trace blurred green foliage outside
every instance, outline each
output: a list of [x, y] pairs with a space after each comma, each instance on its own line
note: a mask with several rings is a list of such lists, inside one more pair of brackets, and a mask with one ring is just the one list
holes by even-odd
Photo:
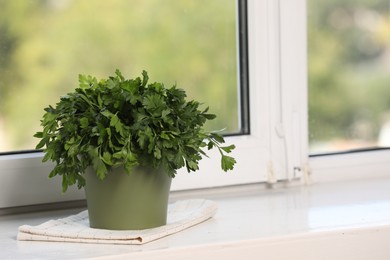
[[217, 117], [207, 128], [218, 129], [226, 128], [225, 132], [235, 132], [239, 131], [237, 86], [238, 82], [236, 1], [232, 0], [138, 0], [92, 0], [0, 0], [0, 152], [15, 150], [33, 149], [37, 141], [31, 136], [38, 130], [44, 107], [50, 104], [54, 105], [61, 96], [78, 87], [78, 74], [88, 74], [101, 78], [112, 75], [117, 68], [121, 70], [126, 78], [141, 76], [142, 69], [148, 71], [151, 82], [158, 81], [168, 86], [176, 84], [187, 91], [189, 98], [204, 102]]
[[[309, 98], [309, 133], [310, 147], [312, 152], [333, 152], [337, 151], [390, 145], [380, 140], [380, 135], [384, 136], [384, 125], [390, 121], [390, 1], [386, 0], [309, 0], [308, 4]], [[390, 133], [386, 132], [388, 139]]]

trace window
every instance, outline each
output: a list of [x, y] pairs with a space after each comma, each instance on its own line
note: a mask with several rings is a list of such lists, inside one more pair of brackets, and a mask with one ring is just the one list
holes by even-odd
[[[268, 101], [270, 97], [275, 101], [280, 100], [280, 92], [274, 93], [273, 89], [280, 90], [280, 86], [273, 88], [271, 84], [277, 84], [278, 72], [273, 72], [272, 78], [268, 76], [259, 77], [258, 75], [269, 75], [270, 71], [268, 64], [272, 59], [258, 59], [265, 53], [274, 45], [267, 38], [274, 25], [275, 17], [268, 17], [264, 28], [256, 25], [262, 24], [261, 17], [252, 11], [254, 7], [265, 14], [268, 10], [263, 8], [265, 3], [258, 3], [254, 1], [213, 1], [201, 2], [197, 1], [185, 1], [192, 6], [197, 6], [199, 12], [204, 13], [206, 19], [201, 19], [187, 7], [180, 6], [185, 4], [180, 1], [162, 2], [157, 17], [146, 21], [152, 22], [151, 29], [159, 25], [154, 19], [166, 19], [169, 23], [168, 30], [174, 37], [166, 39], [167, 35], [163, 33], [158, 34], [157, 40], [163, 39], [162, 43], [156, 47], [147, 46], [137, 59], [141, 60], [151, 52], [162, 52], [164, 47], [174, 45], [177, 51], [182, 35], [193, 37], [183, 43], [186, 48], [196, 50], [194, 56], [187, 56], [187, 49], [182, 50], [182, 55], [177, 55], [173, 52], [164, 53], [165, 57], [161, 57], [149, 72], [152, 77], [154, 72], [158, 80], [165, 75], [159, 69], [166, 59], [172, 60], [179, 59], [175, 66], [167, 68], [169, 79], [182, 75], [182, 80], [188, 80], [187, 85], [195, 84], [201, 88], [206, 85], [213, 85], [212, 92], [230, 92], [225, 88], [232, 88], [234, 93], [239, 90], [240, 98], [226, 99], [219, 97], [217, 102], [213, 102], [215, 97], [209, 101], [211, 108], [220, 106], [221, 110], [228, 114], [220, 122], [221, 128], [230, 120], [228, 132], [235, 135], [227, 137], [227, 141], [236, 144], [237, 148], [234, 155], [239, 162], [234, 172], [224, 174], [219, 168], [219, 154], [212, 154], [210, 159], [205, 158], [201, 164], [199, 173], [187, 174], [184, 169], [174, 180], [172, 189], [175, 190], [219, 186], [277, 180], [288, 176], [284, 173], [286, 157], [279, 159], [278, 153], [286, 154], [284, 138], [279, 137], [272, 140], [267, 136], [276, 135], [266, 127], [272, 119], [268, 112], [278, 113], [281, 104]], [[2, 178], [1, 186], [0, 207], [6, 207], [77, 199], [83, 197], [83, 191], [71, 190], [64, 195], [59, 194], [59, 179], [46, 179], [52, 165], [41, 163], [42, 153], [23, 153], [21, 154], [9, 154], [0, 156], [0, 166]], [[36, 57], [39, 66], [33, 68], [45, 71], [46, 67], [51, 67], [58, 63], [67, 62], [68, 56], [56, 50], [63, 44], [60, 39], [57, 46], [50, 46], [54, 53], [41, 57]], [[46, 8], [51, 8], [61, 16], [73, 1], [49, 1], [47, 2], [28, 2], [25, 12], [29, 11], [33, 5], [49, 4]], [[93, 28], [97, 24], [99, 29], [108, 34], [111, 27], [122, 27], [124, 24], [115, 24], [115, 20], [107, 17], [100, 17], [110, 23], [109, 30], [100, 24], [99, 18], [87, 25]], [[206, 59], [196, 56], [200, 52], [199, 47], [212, 46], [209, 52], [221, 51], [219, 64], [214, 58], [208, 61], [210, 53], [205, 53]], [[73, 72], [72, 64], [64, 71], [60, 70], [55, 73], [65, 73], [65, 82], [73, 82], [74, 74], [80, 71]], [[70, 25], [76, 26], [81, 18], [76, 16], [73, 21], [58, 23], [67, 31]], [[220, 74], [219, 79], [211, 78], [208, 84], [196, 81], [205, 79], [210, 71], [214, 74]], [[176, 72], [176, 67], [183, 63], [193, 67], [182, 73]], [[54, 39], [58, 37], [56, 30], [50, 31], [50, 26], [44, 27], [44, 32]], [[192, 28], [192, 23], [199, 21], [207, 23], [209, 27]], [[177, 8], [173, 11], [182, 14], [181, 19], [171, 17], [172, 7], [176, 2]], [[104, 63], [105, 55], [96, 55], [93, 62]], [[88, 38], [81, 41], [74, 42], [87, 50]], [[80, 63], [89, 63], [88, 59], [83, 58], [82, 53], [75, 55]], [[214, 39], [204, 39], [202, 35], [192, 35], [198, 32], [217, 37]], [[44, 80], [49, 80], [52, 84], [56, 83], [54, 75], [49, 73]], [[207, 72], [204, 76], [194, 75], [194, 68]], [[248, 91], [242, 86], [249, 83], [249, 103], [246, 99]], [[16, 184], [23, 186], [16, 194], [14, 188]], [[35, 38], [40, 31], [35, 31], [28, 36]], [[240, 107], [243, 113], [234, 112], [234, 107]], [[232, 16], [227, 20], [234, 22], [225, 23], [226, 15]], [[279, 134], [285, 130], [279, 123]], [[108, 65], [109, 69], [115, 65], [113, 60]], [[279, 50], [274, 49], [272, 55], [278, 55]], [[251, 123], [250, 134], [241, 134], [249, 132], [249, 122]], [[83, 5], [84, 1], [77, 1], [78, 5]], [[148, 5], [149, 1], [144, 1], [141, 5]], [[113, 38], [121, 36], [113, 32]], [[241, 87], [237, 89], [237, 82], [241, 82]], [[125, 52], [117, 46], [119, 53]], [[88, 33], [97, 38], [93, 31]], [[219, 14], [224, 10], [228, 11], [223, 15]], [[4, 70], [10, 74], [14, 70]], [[174, 32], [176, 27], [182, 30]], [[191, 29], [191, 35], [189, 35], [187, 29]], [[104, 49], [104, 45], [95, 48]], [[220, 27], [213, 28], [220, 22]], [[135, 72], [142, 68], [135, 67]], [[111, 5], [104, 1], [103, 5]], [[148, 15], [137, 13], [143, 17]], [[188, 23], [182, 21], [189, 18]], [[129, 41], [134, 39], [131, 34]], [[77, 37], [71, 34], [67, 37]], [[41, 53], [33, 52], [35, 56]], [[115, 1], [113, 5], [120, 3]], [[29, 26], [35, 26], [32, 22]], [[29, 74], [22, 77], [32, 76]], [[250, 56], [245, 55], [249, 52]]]
[[0, 92], [2, 98], [0, 104], [0, 152], [11, 152], [21, 150], [32, 150], [37, 142], [32, 136], [38, 130], [44, 107], [55, 104], [60, 96], [74, 89], [77, 85], [78, 74], [90, 74], [100, 78], [112, 75], [117, 67], [128, 77], [140, 76], [143, 69], [147, 70], [152, 81], [163, 82], [170, 86], [176, 84], [187, 91], [190, 99], [194, 97], [210, 106], [211, 111], [218, 115], [217, 119], [209, 122], [208, 129], [224, 129], [227, 134], [246, 133], [247, 126], [242, 127], [239, 118], [245, 118], [240, 113], [240, 96], [246, 98], [237, 91], [239, 83], [238, 43], [236, 39], [238, 26], [237, 13], [237, 4], [235, 0], [189, 1], [172, 0], [165, 2], [150, 0], [136, 3], [122, 0], [110, 1], [74, 1], [64, 0], [42, 1], [18, 1], [2, 1], [0, 29]]
[[[261, 182], [273, 182], [301, 177], [307, 167], [307, 112], [306, 25], [305, 0], [295, 1], [250, 0], [235, 2], [239, 8], [235, 9], [240, 19], [236, 19], [235, 27], [239, 28], [236, 32], [235, 46], [240, 45], [240, 51], [236, 50], [236, 54], [239, 58], [235, 66], [240, 68], [240, 74], [236, 73], [236, 81], [247, 82], [250, 89], [240, 89], [241, 96], [245, 98], [245, 91], [249, 92], [248, 102], [240, 98], [237, 103], [249, 117], [249, 121], [242, 115], [232, 121], [250, 123], [249, 134], [230, 135], [225, 139], [229, 143], [234, 143], [237, 147], [233, 155], [239, 161], [233, 172], [223, 173], [219, 168], [219, 157], [217, 152], [202, 160], [199, 172], [193, 173], [179, 172], [173, 183], [172, 190], [190, 189]], [[81, 199], [84, 191], [69, 190], [66, 194], [60, 194], [60, 182], [57, 178], [48, 180], [47, 176], [52, 166], [41, 162], [42, 155], [38, 153], [28, 153], [24, 154], [10, 154], [0, 156], [0, 172], [2, 179], [0, 183], [0, 208], [5, 207]], [[210, 0], [202, 3], [207, 12], [215, 13], [220, 11]], [[164, 1], [165, 6], [174, 3]], [[21, 188], [15, 190], [16, 184]], [[230, 104], [222, 109], [230, 108]], [[187, 15], [190, 20], [195, 18]], [[53, 0], [48, 2], [59, 3]]]
[[390, 132], [390, 90], [389, 86], [390, 78], [389, 70], [390, 66], [390, 2], [386, 0], [341, 1], [312, 0], [308, 2], [308, 17], [309, 111], [310, 150], [312, 154], [324, 153], [330, 153], [356, 149], [368, 149], [382, 147], [389, 147]]
[[375, 178], [379, 176], [388, 176], [390, 150], [388, 140], [388, 115], [390, 107], [389, 88], [390, 79], [389, 74], [389, 52], [390, 4], [388, 0], [362, 1], [352, 1], [344, 0], [333, 1], [312, 0], [308, 2], [308, 25], [309, 105], [310, 152], [314, 156], [310, 158], [313, 180], [318, 181], [354, 180], [365, 178]]

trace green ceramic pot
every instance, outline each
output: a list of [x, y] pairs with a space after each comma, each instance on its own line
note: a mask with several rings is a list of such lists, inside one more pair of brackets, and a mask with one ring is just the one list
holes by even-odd
[[111, 170], [103, 181], [99, 179], [92, 168], [87, 169], [85, 176], [86, 180], [85, 190], [86, 194], [88, 208], [90, 227], [94, 228], [116, 230], [138, 230], [156, 227], [166, 225], [168, 200], [171, 182], [171, 178], [162, 169], [155, 169], [148, 167], [143, 167], [137, 166], [133, 170], [129, 176], [122, 167]]

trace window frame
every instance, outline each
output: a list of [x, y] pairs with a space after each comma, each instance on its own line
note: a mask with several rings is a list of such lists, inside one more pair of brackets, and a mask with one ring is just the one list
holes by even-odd
[[[387, 177], [390, 175], [390, 148], [377, 147], [379, 148], [356, 149], [358, 150], [345, 151], [323, 154], [316, 154], [310, 155], [308, 163], [308, 169], [306, 179], [309, 183], [318, 183], [333, 182], [366, 180]], [[307, 11], [305, 11], [305, 17], [307, 17]], [[294, 12], [292, 8], [290, 12]]]
[[[384, 150], [308, 157], [307, 74], [307, 59], [306, 0], [291, 1], [277, 0], [247, 0], [248, 44], [248, 64], [249, 100], [250, 134], [226, 136], [227, 144], [235, 143], [238, 148], [232, 153], [238, 162], [233, 172], [223, 173], [219, 168], [219, 154], [215, 151], [202, 161], [198, 172], [189, 174], [181, 169], [172, 184], [172, 191], [264, 182], [273, 183], [287, 180], [300, 179], [310, 183], [372, 178], [389, 175], [390, 161], [390, 150]], [[42, 153], [12, 154], [0, 157], [0, 172], [3, 180], [0, 184], [0, 208], [18, 206], [76, 200], [84, 198], [84, 192], [73, 187], [66, 194], [61, 194], [60, 178], [48, 179], [48, 173], [52, 167], [51, 163], [41, 164]]]
[[[216, 151], [210, 154], [210, 159], [206, 158], [200, 162], [200, 171], [190, 174], [186, 173], [184, 169], [180, 170], [172, 185], [172, 190], [194, 189], [263, 182], [268, 182], [272, 183], [278, 180], [299, 177], [293, 169], [300, 169], [306, 159], [305, 146], [305, 131], [295, 136], [300, 140], [293, 143], [300, 148], [294, 150], [300, 151], [299, 156], [295, 156], [295, 163], [287, 159], [286, 153], [290, 152], [291, 141], [285, 141], [292, 137], [289, 122], [282, 122], [281, 114], [284, 120], [290, 116], [286, 111], [290, 110], [290, 105], [298, 103], [305, 104], [300, 100], [306, 95], [282, 95], [281, 90], [287, 88], [282, 85], [281, 75], [289, 75], [290, 65], [283, 57], [284, 53], [292, 51], [279, 44], [275, 47], [274, 42], [283, 39], [280, 21], [280, 3], [269, 0], [256, 1], [250, 0], [247, 3], [248, 43], [248, 50], [241, 48], [241, 51], [249, 52], [248, 61], [240, 60], [249, 63], [249, 114], [251, 126], [249, 134], [230, 136], [226, 137], [227, 144], [234, 143], [237, 147], [233, 154], [238, 163], [233, 172], [223, 173], [220, 169], [220, 158]], [[77, 200], [84, 198], [84, 191], [71, 187], [65, 194], [61, 194], [60, 178], [47, 179], [48, 174], [53, 166], [51, 163], [41, 163], [43, 153], [6, 154], [0, 157], [0, 171], [2, 180], [0, 188], [3, 194], [0, 198], [0, 208]], [[289, 81], [289, 84], [306, 87], [304, 83]], [[300, 81], [306, 77], [304, 73], [292, 79]], [[305, 122], [304, 114], [299, 111], [298, 115], [302, 117], [299, 122]], [[247, 1], [241, 1], [241, 11], [244, 6]], [[289, 102], [287, 106], [281, 104], [282, 101]], [[292, 91], [296, 93], [303, 93], [303, 91]], [[293, 50], [292, 56], [297, 51]], [[241, 77], [246, 74], [241, 72]]]

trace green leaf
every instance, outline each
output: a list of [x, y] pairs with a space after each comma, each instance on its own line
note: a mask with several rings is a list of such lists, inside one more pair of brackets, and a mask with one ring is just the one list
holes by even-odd
[[79, 74], [79, 86], [82, 88], [86, 88], [90, 86], [90, 82], [89, 77], [85, 75]]
[[53, 158], [54, 151], [51, 150], [51, 149], [48, 149], [44, 150], [45, 154], [42, 160], [42, 162], [45, 162]]
[[127, 153], [126, 149], [122, 149], [122, 150], [113, 154], [112, 157], [116, 159], [122, 159], [126, 158], [127, 154]]
[[77, 156], [78, 152], [78, 146], [79, 148], [78, 144], [74, 144], [70, 146], [68, 150], [68, 155], [71, 157], [73, 157]]
[[101, 111], [100, 113], [107, 118], [110, 119], [114, 116], [114, 114], [107, 110], [103, 110], [105, 111]]
[[137, 140], [138, 140], [139, 145], [142, 150], [146, 145], [148, 139], [146, 135], [140, 135]]
[[206, 119], [211, 120], [216, 118], [216, 115], [214, 114], [203, 114], [203, 115]]
[[73, 145], [75, 141], [74, 137], [72, 137], [72, 138], [65, 142], [64, 146], [65, 150], [69, 150], [69, 148]]
[[98, 97], [97, 101], [98, 99], [98, 104], [99, 108], [102, 108], [103, 106], [103, 101], [101, 97], [100, 93], [99, 92]]
[[145, 149], [149, 146], [148, 145], [153, 138], [153, 135], [151, 130], [148, 126], [144, 131], [139, 131], [138, 134], [138, 139], [137, 137], [138, 143], [141, 149]]
[[161, 114], [161, 112], [160, 110], [165, 107], [165, 102], [163, 97], [159, 95], [155, 94], [152, 95], [144, 97], [143, 102], [143, 104], [147, 110], [152, 110], [150, 111], [154, 112], [158, 110], [159, 114]]
[[103, 153], [103, 157], [102, 155], [101, 159], [105, 164], [109, 165], [113, 165], [112, 159], [112, 155], [108, 152], [106, 151]]
[[149, 79], [148, 74], [144, 69], [142, 73], [143, 78], [142, 82], [142, 86], [146, 86], [147, 83]]
[[105, 130], [106, 130], [108, 136], [107, 141], [108, 139], [108, 144], [110, 148], [114, 148], [114, 146], [112, 142], [112, 133], [110, 128], [106, 128]]
[[132, 168], [135, 166], [139, 165], [139, 163], [136, 156], [134, 155], [136, 154], [130, 153], [129, 153], [126, 158], [125, 164], [124, 166], [127, 172], [130, 173]]
[[95, 164], [95, 167], [96, 173], [99, 179], [102, 180], [106, 177], [107, 172], [107, 168], [105, 164], [101, 161], [99, 159], [99, 162]]
[[120, 121], [116, 114], [112, 115], [110, 122], [110, 126], [111, 126], [115, 127], [119, 122], [120, 124]]
[[209, 111], [209, 107], [206, 107], [202, 112], [202, 114], [204, 114], [208, 112]]
[[221, 168], [225, 171], [231, 170], [233, 169], [236, 162], [236, 160], [232, 157], [225, 155], [223, 155], [221, 159]]
[[162, 109], [161, 116], [165, 121], [168, 120], [167, 116], [172, 112], [168, 109], [164, 109], [163, 111]]
[[57, 120], [57, 115], [51, 112], [48, 112], [44, 114], [42, 124], [45, 125], [55, 122], [56, 118]]
[[174, 159], [173, 161], [175, 165], [176, 165], [178, 169], [184, 166], [185, 166], [185, 161], [183, 157], [180, 153], [176, 153], [178, 154], [175, 154]]
[[161, 131], [160, 138], [161, 138], [165, 140], [170, 140], [170, 138], [168, 134], [166, 133], [168, 132], [163, 131], [162, 133]]
[[84, 117], [80, 119], [80, 127], [83, 128], [87, 128], [89, 124], [89, 121], [87, 117]]
[[215, 133], [210, 133], [211, 138], [215, 139], [218, 143], [223, 143], [225, 142], [223, 137], [219, 134]]
[[49, 143], [49, 138], [45, 137], [43, 138], [42, 138], [40, 142], [36, 145], [35, 149], [39, 149], [43, 148], [46, 144], [48, 141]]
[[193, 161], [189, 160], [191, 161], [186, 161], [187, 170], [188, 172], [193, 171], [195, 171], [199, 169], [198, 164], [197, 162]]
[[77, 175], [77, 180], [78, 186], [77, 184], [78, 189], [80, 189], [86, 185], [86, 180], [81, 175]]
[[209, 107], [208, 107], [201, 113], [207, 120], [211, 120], [216, 118], [216, 115], [214, 114], [207, 114], [207, 113], [209, 109]]
[[34, 137], [39, 138], [43, 138], [44, 136], [43, 132], [36, 132], [34, 135]]
[[68, 184], [67, 180], [66, 175], [63, 175], [62, 182], [62, 191], [64, 194], [67, 190], [69, 185]]
[[154, 152], [154, 157], [157, 159], [161, 159], [161, 149], [157, 147], [155, 147]]
[[117, 115], [115, 114], [114, 114], [111, 119], [110, 122], [110, 126], [114, 127], [117, 133], [118, 133], [123, 137], [125, 137], [124, 130], [124, 126], [121, 122]]
[[227, 153], [230, 153], [234, 148], [235, 150], [235, 145], [229, 145], [231, 146], [220, 147], [221, 149]]
[[116, 68], [115, 73], [119, 78], [121, 81], [124, 81], [125, 79], [119, 69], [117, 69]]
[[51, 178], [52, 178], [58, 174], [58, 168], [54, 168], [50, 173], [48, 177]]

